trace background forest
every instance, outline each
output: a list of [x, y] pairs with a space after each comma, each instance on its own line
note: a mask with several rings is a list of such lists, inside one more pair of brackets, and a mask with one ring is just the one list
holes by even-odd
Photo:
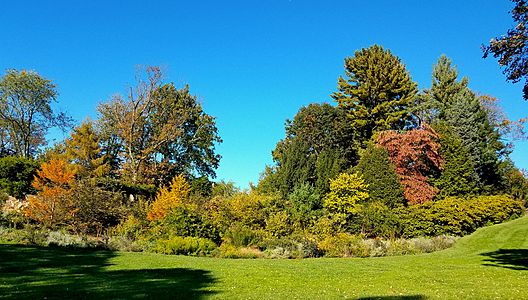
[[[296, 115], [285, 123], [285, 135], [272, 153], [274, 164], [266, 167], [258, 183], [243, 192], [230, 182], [213, 181], [221, 157], [214, 150], [221, 141], [214, 117], [206, 113], [188, 86], [180, 88], [165, 80], [159, 67], [149, 67], [137, 76], [137, 81], [125, 95], [117, 95], [97, 107], [98, 117], [75, 126], [67, 114], [54, 112], [50, 106], [57, 96], [57, 86], [34, 71], [8, 70], [0, 80], [0, 186], [3, 209], [1, 220], [5, 227], [0, 233], [4, 239], [34, 244], [100, 247], [122, 250], [229, 257], [378, 256], [432, 251], [450, 246], [457, 236], [468, 234], [480, 227], [518, 217], [524, 213], [528, 187], [526, 175], [508, 157], [513, 139], [524, 138], [523, 120], [509, 120], [494, 97], [470, 90], [467, 77], [461, 77], [452, 61], [442, 55], [433, 67], [431, 88], [420, 91], [402, 61], [381, 45], [360, 49], [344, 60], [344, 75], [338, 77], [333, 103], [315, 103], [300, 108]], [[47, 148], [46, 134], [53, 126], [71, 132], [68, 139]]]

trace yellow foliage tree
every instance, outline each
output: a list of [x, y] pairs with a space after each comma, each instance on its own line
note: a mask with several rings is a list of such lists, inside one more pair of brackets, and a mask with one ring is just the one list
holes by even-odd
[[155, 200], [152, 205], [147, 215], [148, 220], [153, 221], [159, 220], [165, 217], [168, 212], [172, 209], [184, 203], [188, 199], [190, 191], [190, 185], [182, 174], [174, 177], [169, 187], [163, 187], [158, 193]]
[[48, 162], [41, 164], [41, 170], [38, 170], [32, 185], [40, 192], [35, 196], [28, 197], [28, 205], [24, 212], [26, 216], [42, 224], [47, 227], [54, 227], [58, 225], [66, 224], [68, 221], [72, 220], [77, 210], [70, 195], [70, 186], [73, 182], [75, 177], [75, 173], [71, 165], [64, 160], [53, 158]]

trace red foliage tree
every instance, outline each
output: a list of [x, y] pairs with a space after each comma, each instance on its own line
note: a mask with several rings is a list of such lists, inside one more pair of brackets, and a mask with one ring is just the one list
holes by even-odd
[[439, 136], [432, 128], [423, 124], [420, 128], [401, 133], [391, 130], [380, 133], [377, 138], [377, 143], [387, 149], [390, 158], [395, 167], [401, 183], [404, 188], [404, 195], [408, 202], [412, 204], [424, 203], [433, 199], [438, 190], [428, 182], [428, 176], [440, 170], [443, 163], [443, 159], [439, 153], [440, 147], [438, 140]]

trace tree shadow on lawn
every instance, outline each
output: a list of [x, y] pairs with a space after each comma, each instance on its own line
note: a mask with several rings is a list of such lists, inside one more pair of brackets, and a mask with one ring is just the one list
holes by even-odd
[[487, 257], [484, 261], [485, 261], [484, 265], [489, 266], [493, 266], [506, 268], [516, 270], [528, 270], [528, 249], [498, 249], [500, 250], [479, 254]]
[[150, 269], [132, 270], [106, 270], [105, 267], [110, 266], [109, 259], [117, 255], [113, 252], [79, 249], [52, 248], [16, 245], [0, 245], [0, 298], [33, 299], [72, 299], [86, 298], [103, 299], [107, 298], [116, 299], [146, 298], [163, 299], [200, 299], [214, 292], [203, 290], [215, 282], [209, 271], [184, 268]]

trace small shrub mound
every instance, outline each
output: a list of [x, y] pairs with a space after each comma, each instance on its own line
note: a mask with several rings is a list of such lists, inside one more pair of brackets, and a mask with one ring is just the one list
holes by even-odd
[[358, 236], [345, 233], [340, 233], [334, 236], [328, 236], [317, 244], [327, 257], [373, 257], [401, 255], [427, 253], [446, 249], [452, 246], [458, 238], [447, 236], [442, 236], [431, 238], [397, 239], [383, 240], [378, 238], [374, 239], [363, 239]]
[[180, 254], [184, 255], [205, 256], [211, 254], [217, 247], [217, 245], [209, 239], [193, 237], [188, 237], [174, 236], [167, 239], [161, 239], [156, 242], [156, 246], [153, 250], [158, 253], [167, 254]]

